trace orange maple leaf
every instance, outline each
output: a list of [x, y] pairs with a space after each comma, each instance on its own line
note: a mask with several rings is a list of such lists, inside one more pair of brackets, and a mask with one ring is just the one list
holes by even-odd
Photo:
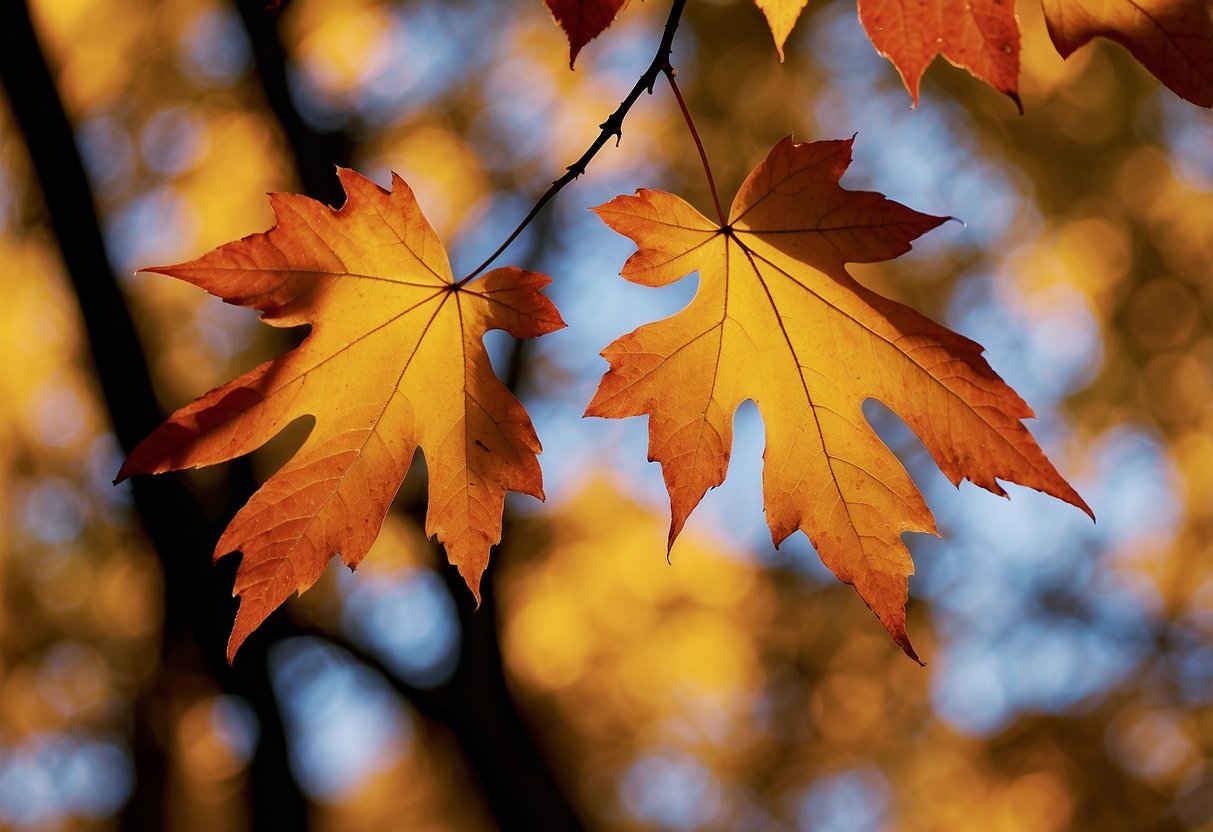
[[232, 593], [242, 599], [228, 647], [229, 661], [251, 632], [293, 593], [310, 588], [336, 553], [353, 569], [367, 553], [419, 446], [428, 464], [429, 500], [425, 532], [438, 538], [476, 596], [491, 546], [500, 540], [503, 503], [507, 489], [543, 498], [538, 439], [523, 407], [494, 375], [481, 338], [487, 330], [502, 329], [517, 337], [535, 337], [565, 326], [556, 309], [541, 292], [551, 278], [515, 268], [499, 268], [465, 287], [454, 284], [445, 251], [406, 183], [394, 174], [390, 194], [354, 171], [338, 171], [348, 199], [339, 212], [298, 194], [271, 194], [277, 226], [221, 247], [189, 263], [148, 269], [188, 281], [231, 303], [260, 310], [266, 323], [284, 327], [310, 324], [313, 330], [297, 349], [262, 365], [180, 409], [130, 453], [117, 478], [215, 464], [255, 450], [296, 419], [311, 414], [316, 422], [301, 449], [262, 486], [228, 526], [215, 548], [216, 559], [239, 549], [243, 554]]
[[765, 423], [764, 505], [776, 546], [798, 528], [806, 532], [827, 567], [856, 590], [907, 654], [917, 659], [905, 630], [905, 605], [912, 562], [900, 536], [903, 531], [936, 532], [932, 515], [902, 465], [868, 425], [860, 408], [867, 397], [883, 402], [908, 422], [954, 485], [965, 479], [1003, 495], [998, 478], [1032, 487], [1091, 511], [1059, 475], [1020, 421], [1033, 412], [988, 366], [977, 344], [856, 283], [843, 264], [887, 260], [908, 251], [911, 241], [947, 219], [924, 215], [874, 193], [846, 191], [837, 183], [850, 162], [850, 140], [796, 144], [789, 138], [779, 142], [743, 183], [723, 228], [674, 195], [646, 190], [616, 198], [594, 210], [611, 228], [633, 240], [639, 249], [626, 263], [621, 276], [641, 285], [661, 286], [698, 270], [701, 284], [693, 301], [673, 317], [643, 326], [610, 344], [602, 353], [611, 364], [585, 414], [610, 418], [649, 415], [649, 457], [660, 462], [671, 501], [670, 546], [707, 490], [724, 482], [731, 447], [733, 414], [746, 398], [756, 401]]
[[571, 69], [581, 49], [610, 26], [618, 14], [627, 4], [629, 0], [545, 0], [545, 4], [555, 20], [565, 32], [570, 44], [570, 56], [569, 65]]
[[1103, 36], [1121, 44], [1148, 70], [1179, 96], [1203, 107], [1213, 107], [1213, 10], [1207, 0], [1047, 0], [1043, 0], [1047, 26], [1051, 37], [1060, 54], [1066, 58], [1096, 36]]
[[[858, 0], [859, 17], [876, 50], [895, 65], [916, 106], [919, 98], [919, 86], [922, 75], [936, 56], [941, 55], [1010, 97], [1019, 105], [1017, 90], [1020, 37], [1013, 2], [1008, 0]], [[784, 57], [783, 47], [808, 0], [754, 0], [767, 19], [781, 62]]]
[[870, 0], [860, 0], [858, 7], [860, 19], [874, 47], [895, 65], [916, 106], [918, 105], [920, 79], [936, 56], [940, 55], [1011, 98], [1022, 111], [1017, 91], [1019, 66], [1020, 34], [1012, 0]]

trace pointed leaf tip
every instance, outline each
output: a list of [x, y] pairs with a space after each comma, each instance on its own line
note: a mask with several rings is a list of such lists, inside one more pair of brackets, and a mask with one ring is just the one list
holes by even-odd
[[897, 634], [891, 633], [894, 641], [902, 650], [905, 655], [917, 663], [921, 667], [925, 667], [926, 663], [921, 659], [912, 645], [908, 636], [904, 630]]
[[570, 47], [569, 69], [573, 70], [575, 61], [582, 48], [608, 28], [627, 4], [629, 0], [544, 0], [546, 6], [555, 21], [566, 34]]
[[784, 62], [785, 56], [784, 47], [803, 10], [807, 4], [807, 0], [755, 0], [755, 4], [762, 13], [768, 24], [780, 62]]

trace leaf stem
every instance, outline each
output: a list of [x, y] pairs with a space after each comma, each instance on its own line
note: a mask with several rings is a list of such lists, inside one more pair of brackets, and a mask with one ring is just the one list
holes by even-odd
[[567, 167], [565, 174], [553, 182], [539, 198], [526, 216], [499, 247], [482, 263], [466, 276], [452, 285], [456, 290], [480, 275], [527, 227], [547, 204], [566, 186], [586, 171], [590, 162], [612, 137], [616, 138], [617, 146], [622, 137], [622, 127], [625, 117], [644, 91], [652, 94], [658, 76], [664, 72], [668, 75], [672, 70], [669, 59], [672, 52], [672, 43], [687, 0], [674, 0], [665, 25], [662, 38], [651, 63], [616, 110], [601, 124], [599, 135], [577, 161]]
[[698, 151], [706, 176], [715, 208], [722, 228], [728, 225], [719, 198], [718, 193], [706, 151], [694, 123], [688, 107], [675, 80], [676, 70], [667, 65], [663, 70], [683, 114], [684, 118]]

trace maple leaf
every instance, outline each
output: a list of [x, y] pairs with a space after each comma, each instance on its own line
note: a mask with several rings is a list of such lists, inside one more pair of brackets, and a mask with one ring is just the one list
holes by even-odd
[[570, 44], [570, 56], [569, 65], [571, 69], [580, 50], [609, 27], [619, 13], [627, 4], [629, 0], [544, 0], [545, 4], [555, 20], [565, 32]]
[[644, 190], [614, 199], [594, 210], [611, 228], [633, 240], [638, 248], [622, 270], [622, 277], [645, 286], [662, 286], [698, 270], [701, 282], [692, 303], [672, 317], [643, 326], [613, 342], [601, 353], [611, 364], [585, 414], [614, 418], [649, 415], [649, 458], [660, 462], [671, 501], [670, 547], [705, 492], [724, 481], [731, 447], [733, 415], [743, 400], [754, 399], [765, 421], [764, 506], [775, 545], [802, 528], [829, 569], [855, 589], [906, 653], [917, 659], [905, 630], [905, 605], [912, 562], [900, 536], [903, 531], [936, 533], [932, 515], [902, 465], [868, 425], [860, 407], [867, 397], [881, 401], [908, 422], [954, 485], [965, 479], [1001, 495], [1000, 479], [1029, 486], [1091, 511], [1059, 475], [1021, 422], [1033, 412], [988, 366], [977, 344], [856, 283], [843, 264], [888, 260], [909, 250], [911, 241], [947, 219], [924, 215], [875, 193], [846, 191], [838, 182], [850, 162], [851, 140], [796, 144], [789, 138], [779, 142], [743, 183], [723, 228], [671, 193]]
[[1019, 64], [1020, 34], [1012, 0], [859, 0], [858, 9], [861, 22], [875, 48], [895, 65], [914, 102], [918, 104], [920, 79], [936, 56], [940, 55], [1010, 97], [1022, 111], [1017, 91]]
[[[1012, 98], [1022, 110], [1017, 93], [1018, 62], [1020, 38], [1013, 2], [1008, 0], [858, 0], [859, 17], [874, 47], [895, 65], [916, 106], [919, 99], [919, 86], [922, 75], [938, 54]], [[781, 62], [784, 57], [783, 47], [808, 0], [754, 0], [767, 19]]]
[[228, 648], [229, 661], [247, 636], [293, 593], [311, 587], [336, 553], [353, 569], [369, 550], [418, 446], [425, 452], [429, 486], [426, 533], [438, 538], [476, 596], [491, 546], [500, 540], [504, 496], [507, 489], [543, 498], [538, 439], [523, 407], [495, 377], [481, 339], [489, 329], [502, 329], [516, 337], [535, 337], [565, 326], [557, 311], [541, 291], [551, 278], [515, 268], [498, 268], [468, 286], [455, 286], [445, 251], [406, 183], [394, 174], [390, 193], [353, 171], [338, 170], [348, 200], [339, 212], [301, 195], [278, 193], [269, 197], [278, 224], [270, 230], [224, 245], [187, 264], [146, 269], [186, 280], [231, 303], [260, 310], [266, 323], [283, 327], [311, 324], [312, 331], [299, 347], [210, 392], [179, 410], [130, 453], [117, 478], [220, 463], [253, 451], [301, 416], [314, 416], [315, 424], [300, 450], [262, 486], [229, 525], [216, 546], [216, 559], [239, 549], [243, 554], [233, 592], [241, 601]]
[[1213, 107], [1213, 18], [1208, 0], [1042, 0], [1050, 37], [1064, 59], [1098, 35], [1119, 42], [1145, 67], [1176, 94], [1202, 107]]

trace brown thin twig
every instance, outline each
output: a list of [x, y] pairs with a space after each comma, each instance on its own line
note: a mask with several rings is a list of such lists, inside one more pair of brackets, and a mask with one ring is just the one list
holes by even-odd
[[566, 173], [554, 182], [539, 198], [530, 211], [500, 246], [482, 263], [466, 276], [452, 286], [456, 289], [476, 278], [499, 256], [506, 250], [547, 204], [567, 185], [584, 173], [589, 163], [613, 136], [618, 143], [622, 137], [622, 128], [625, 117], [643, 92], [652, 93], [658, 76], [664, 72], [671, 72], [670, 58], [674, 36], [687, 0], [674, 0], [666, 23], [661, 41], [651, 63], [619, 106], [601, 125], [599, 135], [580, 158], [566, 169]]
[[720, 201], [708, 158], [704, 147], [686, 103], [675, 80], [676, 71], [671, 67], [667, 66], [664, 72], [682, 112], [687, 126], [697, 148], [706, 176], [715, 208], [722, 228], [728, 225]]

